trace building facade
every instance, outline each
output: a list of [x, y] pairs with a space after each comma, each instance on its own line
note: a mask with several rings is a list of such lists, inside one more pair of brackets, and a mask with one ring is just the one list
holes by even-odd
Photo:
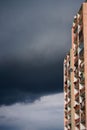
[[72, 46], [69, 53], [66, 56], [64, 60], [64, 130], [87, 130], [87, 2], [84, 2], [81, 6], [78, 12], [74, 18], [73, 22], [72, 31]]

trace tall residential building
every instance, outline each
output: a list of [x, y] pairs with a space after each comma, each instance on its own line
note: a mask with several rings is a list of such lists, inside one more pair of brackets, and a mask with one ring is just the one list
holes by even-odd
[[85, 1], [81, 6], [78, 12], [74, 18], [73, 22], [72, 31], [72, 46], [69, 53], [66, 56], [64, 60], [64, 130], [87, 130], [87, 2]]

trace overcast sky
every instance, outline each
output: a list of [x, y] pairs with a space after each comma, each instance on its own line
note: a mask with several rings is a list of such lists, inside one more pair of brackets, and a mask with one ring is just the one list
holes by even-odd
[[[10, 116], [9, 110], [13, 113], [14, 110], [17, 115], [16, 111], [21, 107], [21, 111], [25, 112], [27, 108], [29, 108], [33, 105], [33, 112], [36, 106], [34, 107], [36, 101], [40, 101], [36, 104], [42, 102], [42, 96], [49, 96], [49, 95], [59, 93], [56, 100], [56, 105], [59, 109], [57, 102], [61, 92], [63, 92], [63, 60], [66, 54], [69, 50], [71, 46], [71, 31], [72, 23], [74, 16], [78, 11], [83, 0], [72, 0], [74, 1], [66, 0], [65, 1], [59, 0], [4, 0], [0, 0], [0, 103], [1, 107], [0, 108], [1, 113], [4, 104], [4, 108], [7, 112], [3, 111], [3, 115], [1, 115], [0, 122], [0, 126], [1, 130], [9, 129], [14, 130], [22, 130], [20, 125], [26, 119], [20, 120], [21, 123], [18, 122], [18, 126], [14, 121], [15, 115]], [[50, 109], [51, 109], [58, 115], [55, 117], [52, 115], [54, 119], [54, 123], [49, 122], [48, 126], [45, 129], [44, 122], [41, 126], [33, 127], [32, 130], [48, 130], [52, 128], [52, 130], [63, 130], [63, 119], [58, 118], [61, 116], [54, 110], [56, 109], [47, 107], [48, 114], [47, 118], [42, 114], [42, 118], [44, 116], [45, 123], [47, 123], [45, 119], [50, 117], [49, 116]], [[8, 118], [13, 119], [12, 125], [7, 125], [6, 123], [7, 119], [9, 123], [11, 123]], [[31, 115], [31, 119], [28, 117], [28, 121], [32, 120], [31, 122], [35, 121]], [[27, 128], [23, 128], [23, 130], [31, 130], [29, 125]], [[60, 112], [63, 118], [63, 105]], [[42, 113], [45, 113], [42, 111], [46, 108], [40, 107]], [[55, 124], [62, 121], [62, 125]], [[62, 95], [61, 97], [61, 103], [63, 100]], [[44, 99], [49, 102], [48, 98]], [[21, 118], [20, 114], [18, 118]], [[25, 127], [26, 123], [24, 123], [24, 127]], [[52, 99], [50, 96], [50, 101]], [[28, 103], [28, 105], [25, 104]], [[28, 110], [31, 111], [31, 109]], [[40, 121], [43, 122], [43, 120]], [[45, 105], [45, 100], [44, 103]]]

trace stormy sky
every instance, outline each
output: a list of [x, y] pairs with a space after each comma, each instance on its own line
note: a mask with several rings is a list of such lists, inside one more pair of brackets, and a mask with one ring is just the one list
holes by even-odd
[[[22, 129], [23, 130], [30, 130], [31, 127], [34, 130], [48, 130], [52, 128], [52, 130], [58, 130], [63, 130], [63, 123], [63, 119], [59, 119], [60, 115], [59, 98], [62, 102], [63, 100], [63, 60], [66, 54], [69, 50], [71, 46], [71, 30], [73, 18], [76, 13], [80, 7], [82, 0], [73, 1], [67, 0], [65, 1], [59, 0], [5, 0], [0, 0], [0, 107], [0, 113], [3, 112], [0, 115], [0, 129], [3, 130], [7, 129], [16, 130], [22, 130], [20, 125], [24, 120], [28, 120], [26, 125], [26, 123], [23, 125], [28, 127]], [[17, 111], [21, 108], [21, 112], [26, 111], [26, 108], [29, 115], [30, 110], [33, 114], [34, 111], [36, 115], [40, 113], [34, 110], [39, 107], [40, 103], [44, 104], [40, 108], [41, 112], [41, 116], [45, 119], [42, 120], [38, 119], [37, 122], [45, 122], [41, 125], [32, 127], [28, 125], [28, 121], [32, 123], [36, 121], [33, 115], [29, 119], [27, 116], [22, 120], [15, 122]], [[46, 105], [43, 101], [44, 96], [46, 96], [45, 101], [49, 102], [48, 96], [50, 96], [50, 101], [55, 95], [57, 94], [55, 103], [53, 103], [57, 105], [53, 108], [51, 103], [51, 108], [46, 106]], [[53, 117], [55, 122], [51, 123], [52, 114], [50, 118], [50, 111], [52, 110], [55, 112]], [[61, 115], [63, 118], [63, 102], [61, 104]], [[44, 116], [44, 111], [48, 113], [48, 117]], [[47, 119], [50, 125], [46, 125], [46, 120]], [[15, 113], [14, 115], [10, 115], [10, 112]], [[57, 121], [62, 123], [62, 124], [58, 123], [57, 125]], [[45, 123], [46, 127], [42, 127]], [[57, 112], [55, 107], [58, 107]], [[28, 111], [29, 107], [29, 113]], [[58, 105], [57, 103], [58, 100]], [[31, 109], [32, 107], [32, 112]]]

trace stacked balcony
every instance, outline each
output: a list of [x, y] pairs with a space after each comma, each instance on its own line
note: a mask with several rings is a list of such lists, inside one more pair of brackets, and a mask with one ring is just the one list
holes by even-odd
[[[85, 73], [86, 73], [84, 69], [85, 67], [84, 54], [87, 54], [83, 52], [85, 51], [84, 50], [85, 34], [84, 36], [85, 28], [85, 22], [84, 24], [85, 18], [83, 21], [84, 15], [84, 7], [83, 3], [79, 11], [75, 17], [74, 18], [72, 30], [72, 45], [71, 52], [67, 54], [66, 58], [65, 69], [66, 67], [65, 71], [64, 75], [65, 75], [64, 83], [65, 99], [65, 130], [86, 130], [87, 123], [86, 118], [86, 88], [87, 86], [85, 84]], [[84, 27], [84, 31], [83, 33], [83, 29]], [[71, 55], [72, 57], [69, 56]], [[71, 66], [70, 64], [71, 61]], [[71, 91], [72, 89], [72, 93]]]
[[79, 73], [78, 64], [79, 66], [78, 57], [78, 42], [79, 38], [78, 40], [79, 36], [78, 37], [80, 30], [80, 25], [78, 25], [78, 16], [75, 16], [75, 21], [74, 19], [75, 25], [74, 30], [73, 34], [74, 32], [74, 83], [73, 81], [74, 85], [74, 89], [75, 101], [74, 105], [75, 115], [75, 129], [78, 130], [80, 129], [80, 112], [79, 97]]
[[64, 89], [65, 95], [64, 93], [65, 103], [65, 107], [64, 105], [65, 109], [65, 113], [64, 111], [65, 119], [65, 127], [67, 130], [67, 124], [68, 126], [67, 119], [67, 56], [64, 61]]
[[64, 61], [64, 92], [65, 92], [64, 96], [65, 100], [65, 109], [64, 113], [65, 117], [65, 130], [68, 130], [66, 129], [71, 130], [71, 86], [70, 73], [71, 72], [70, 65], [70, 53], [68, 53]]

